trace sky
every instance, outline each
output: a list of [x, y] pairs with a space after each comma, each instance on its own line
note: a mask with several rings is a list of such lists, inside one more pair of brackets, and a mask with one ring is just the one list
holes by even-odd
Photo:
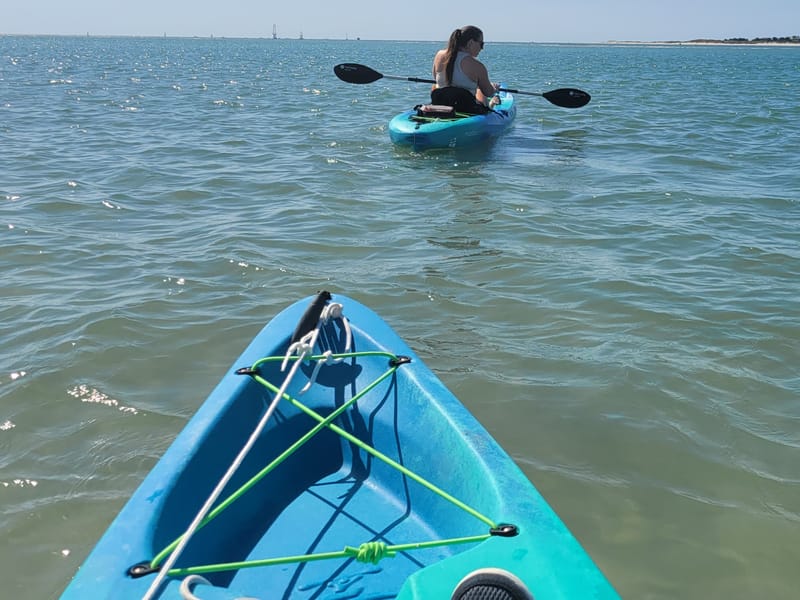
[[683, 41], [701, 38], [763, 37], [800, 35], [800, 0], [505, 0], [455, 0], [435, 2], [389, 2], [377, 0], [296, 0], [292, 2], [256, 0], [3, 0], [0, 10], [0, 34], [120, 35], [159, 36], [271, 37], [274, 24], [280, 37], [297, 38], [302, 31], [305, 38], [444, 41], [457, 26], [475, 24], [484, 31], [486, 41], [553, 42], [585, 43], [615, 41]]

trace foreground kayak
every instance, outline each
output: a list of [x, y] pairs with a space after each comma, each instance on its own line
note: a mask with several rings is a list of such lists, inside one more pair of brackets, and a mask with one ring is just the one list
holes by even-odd
[[203, 600], [266, 599], [498, 599], [603, 599], [619, 597], [583, 549], [513, 461], [403, 341], [375, 313], [351, 299], [322, 292], [285, 309], [262, 330], [234, 364], [120, 512], [65, 590], [62, 599], [198, 598]]
[[516, 115], [516, 107], [513, 95], [507, 92], [500, 92], [501, 103], [495, 107], [494, 111], [483, 115], [464, 116], [456, 118], [433, 118], [419, 117], [416, 110], [411, 110], [398, 114], [389, 122], [389, 132], [391, 140], [398, 145], [411, 147], [417, 151], [435, 148], [457, 148], [473, 146], [500, 135], [512, 125]]

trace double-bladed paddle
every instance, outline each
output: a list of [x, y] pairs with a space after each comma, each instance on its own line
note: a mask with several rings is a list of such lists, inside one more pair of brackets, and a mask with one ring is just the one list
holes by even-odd
[[[337, 77], [346, 82], [356, 84], [366, 84], [374, 82], [382, 78], [407, 81], [411, 82], [435, 84], [435, 80], [412, 77], [395, 76], [382, 74], [367, 66], [353, 63], [343, 63], [335, 66], [334, 71]], [[502, 88], [498, 90], [523, 95], [540, 96], [557, 106], [568, 108], [578, 108], [586, 105], [592, 97], [582, 90], [571, 88], [561, 88], [542, 93], [522, 91], [514, 89]]]

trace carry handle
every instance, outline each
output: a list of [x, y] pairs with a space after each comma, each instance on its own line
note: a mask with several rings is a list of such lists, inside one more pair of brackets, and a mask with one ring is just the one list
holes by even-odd
[[298, 323], [290, 340], [290, 344], [297, 342], [314, 329], [316, 328], [323, 310], [328, 301], [332, 300], [332, 295], [327, 291], [320, 291], [316, 295]]

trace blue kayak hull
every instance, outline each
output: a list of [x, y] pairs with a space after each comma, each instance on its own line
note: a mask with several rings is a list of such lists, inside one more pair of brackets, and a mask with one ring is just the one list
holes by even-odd
[[459, 148], [476, 146], [502, 134], [512, 125], [516, 116], [516, 105], [512, 93], [500, 92], [501, 103], [493, 111], [485, 115], [477, 115], [456, 119], [433, 119], [421, 121], [417, 119], [415, 110], [406, 111], [395, 116], [390, 122], [388, 127], [391, 140], [397, 145], [410, 147], [417, 151], [439, 148]]
[[[352, 334], [352, 351], [359, 353], [315, 369], [316, 361], [297, 361], [299, 369], [260, 436], [220, 498], [235, 496], [248, 481], [253, 484], [216, 517], [193, 535], [153, 599], [178, 599], [181, 582], [202, 575], [193, 592], [203, 600], [231, 600], [242, 597], [295, 599], [398, 598], [403, 600], [448, 599], [459, 581], [472, 570], [488, 567], [502, 568], [516, 575], [538, 599], [613, 599], [619, 597], [594, 563], [520, 469], [457, 399], [380, 317], [354, 300], [336, 294]], [[285, 377], [279, 362], [310, 302], [307, 298], [277, 314], [247, 347], [115, 518], [62, 595], [62, 600], [142, 599], [155, 579], [155, 572], [134, 579], [128, 572], [133, 565], [164, 566], [163, 551], [181, 536], [253, 432]], [[323, 325], [315, 352], [345, 353], [345, 319], [337, 318]], [[286, 450], [307, 434], [322, 419], [338, 409], [344, 411], [287, 456]], [[513, 524], [517, 536], [491, 535], [491, 525]], [[374, 546], [398, 549], [384, 556], [362, 556]], [[347, 548], [359, 549], [344, 556], [336, 555]], [[267, 464], [273, 470], [259, 480]], [[243, 561], [264, 561], [258, 567]]]

